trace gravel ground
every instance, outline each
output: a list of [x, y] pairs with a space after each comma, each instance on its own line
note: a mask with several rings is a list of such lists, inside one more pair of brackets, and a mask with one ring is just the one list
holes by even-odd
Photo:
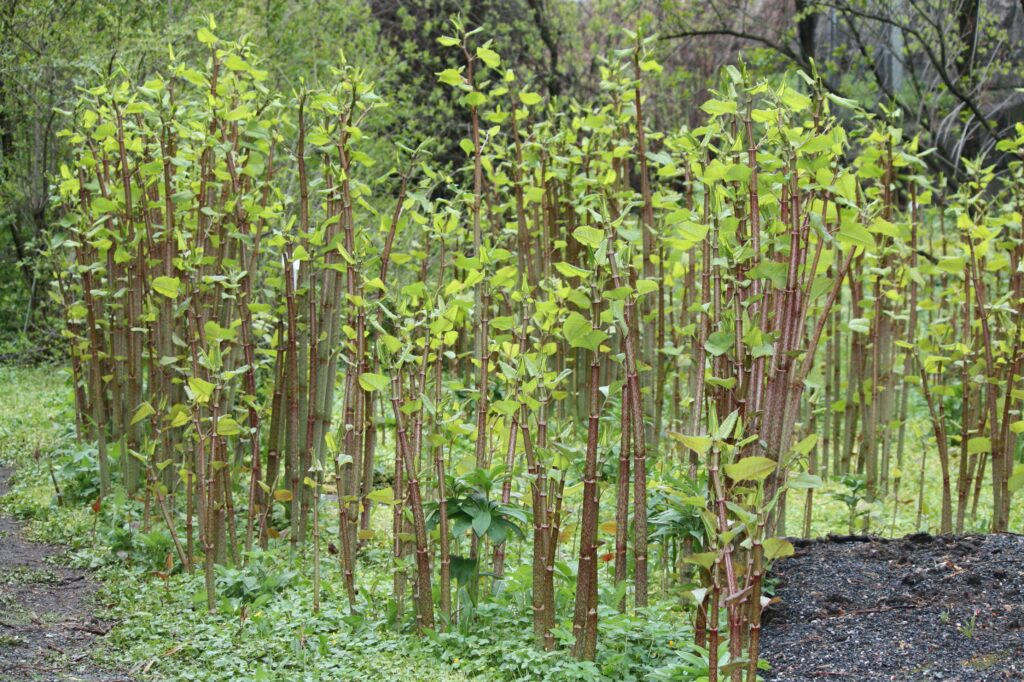
[[939, 680], [965, 682], [993, 682], [1003, 680], [1024, 680], [1024, 536], [1005, 534], [982, 536], [933, 536], [923, 533], [896, 540], [865, 537], [834, 537], [812, 541], [795, 541], [796, 555], [777, 563], [772, 572], [775, 601], [765, 612], [762, 652], [774, 668], [764, 679], [776, 682], [845, 679], [867, 682], [895, 680]]

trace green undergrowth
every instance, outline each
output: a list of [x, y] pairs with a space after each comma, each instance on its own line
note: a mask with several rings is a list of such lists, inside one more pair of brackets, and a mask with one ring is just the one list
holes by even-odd
[[128, 660], [143, 662], [145, 680], [427, 680], [452, 681], [468, 679], [407, 637], [349, 617], [339, 608], [342, 596], [327, 590], [320, 613], [313, 615], [310, 585], [276, 557], [263, 557], [244, 569], [224, 570], [218, 577], [218, 583], [234, 588], [216, 615], [205, 614], [205, 603], [196, 603], [202, 589], [202, 575], [177, 575], [168, 580], [115, 576], [108, 570], [107, 594], [116, 605], [112, 614], [122, 623], [111, 633], [108, 644], [124, 652]]
[[73, 432], [67, 429], [72, 414], [67, 401], [68, 395], [64, 382], [63, 370], [52, 367], [0, 367], [0, 464], [16, 465], [20, 470], [35, 463], [35, 451], [49, 455], [70, 442]]
[[339, 575], [333, 570], [326, 572], [320, 613], [312, 613], [312, 590], [308, 577], [280, 551], [255, 555], [246, 567], [219, 570], [218, 584], [228, 596], [220, 600], [218, 614], [206, 615], [201, 575], [175, 575], [166, 580], [119, 576], [107, 569], [107, 595], [116, 605], [112, 613], [121, 623], [110, 635], [108, 643], [124, 652], [129, 660], [148, 662], [148, 679], [171, 680], [543, 680], [640, 680], [696, 679], [692, 676], [673, 676], [687, 665], [684, 645], [689, 629], [656, 610], [646, 622], [608, 612], [602, 615], [602, 634], [607, 642], [596, 664], [576, 661], [563, 652], [545, 653], [535, 650], [529, 641], [530, 623], [527, 612], [510, 604], [487, 603], [477, 610], [470, 628], [418, 638], [407, 632], [396, 632], [389, 626], [389, 604], [365, 605], [363, 615], [348, 615]]
[[[828, 477], [822, 487], [813, 491], [813, 508], [810, 537], [821, 537], [830, 533], [845, 534], [849, 531], [850, 504], [854, 505], [855, 533], [864, 532], [865, 517], [869, 517], [868, 533], [888, 537], [899, 537], [918, 532], [940, 533], [942, 480], [939, 462], [931, 435], [931, 425], [924, 414], [908, 421], [907, 447], [903, 469], [893, 468], [900, 472], [898, 489], [892, 484], [888, 490], [881, 490], [873, 503], [866, 503], [863, 491], [855, 491], [838, 477]], [[965, 516], [964, 534], [989, 532], [992, 511], [991, 473], [987, 470], [977, 505], [970, 504]], [[803, 534], [805, 495], [790, 493], [787, 502], [787, 535], [798, 536]], [[1010, 532], [1024, 533], [1024, 494], [1018, 493], [1011, 498]], [[951, 487], [954, 521], [956, 517], [956, 470], [959, 459], [954, 457], [951, 463]], [[923, 497], [918, 496], [923, 456], [925, 459]]]
[[[278, 541], [268, 551], [251, 554], [245, 567], [218, 569], [218, 592], [223, 595], [216, 614], [206, 614], [202, 574], [165, 573], [164, 560], [174, 545], [162, 526], [138, 533], [142, 504], [119, 493], [106, 498], [96, 514], [95, 451], [75, 443], [63, 374], [50, 368], [34, 369], [0, 369], [0, 462], [17, 466], [13, 488], [0, 502], [2, 510], [27, 521], [31, 537], [69, 544], [72, 564], [96, 570], [105, 587], [99, 598], [111, 609], [102, 615], [119, 621], [96, 658], [117, 660], [143, 680], [301, 680], [418, 681], [507, 680], [698, 680], [703, 672], [687, 618], [672, 606], [679, 599], [664, 599], [639, 616], [620, 615], [613, 607], [621, 595], [610, 588], [601, 594], [600, 646], [597, 662], [580, 662], [567, 655], [572, 638], [569, 607], [574, 584], [570, 569], [560, 580], [560, 651], [540, 652], [532, 643], [527, 567], [510, 563], [501, 593], [480, 604], [462, 626], [421, 638], [410, 633], [410, 608], [397, 620], [391, 593], [391, 562], [383, 540], [363, 553], [360, 563], [360, 614], [349, 616], [335, 557], [324, 551], [321, 610], [313, 614], [310, 560], [291, 557], [286, 541]], [[333, 529], [325, 526], [321, 546], [325, 548]]]

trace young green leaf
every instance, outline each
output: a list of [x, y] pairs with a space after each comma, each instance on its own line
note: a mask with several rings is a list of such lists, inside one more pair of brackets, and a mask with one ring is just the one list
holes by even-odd
[[154, 291], [169, 298], [173, 299], [178, 296], [180, 285], [180, 281], [177, 277], [159, 276], [153, 279], [151, 285]]
[[217, 434], [221, 436], [229, 436], [241, 433], [241, 427], [237, 421], [231, 417], [226, 415], [219, 418], [217, 422], [216, 429]]
[[359, 376], [359, 383], [363, 390], [370, 392], [381, 391], [387, 388], [389, 381], [387, 377], [380, 374], [370, 373], [364, 373]]
[[764, 549], [764, 558], [769, 561], [794, 555], [795, 549], [792, 543], [782, 538], [774, 537], [763, 540], [762, 544]]
[[476, 49], [476, 56], [490, 68], [499, 68], [501, 61], [501, 59], [498, 53], [486, 47], [481, 46]]
[[573, 237], [580, 243], [595, 249], [600, 247], [604, 238], [604, 232], [589, 226], [584, 225], [576, 228], [573, 232]]
[[129, 425], [134, 425], [146, 418], [155, 413], [155, 410], [149, 402], [143, 402], [133, 415]]
[[767, 478], [777, 467], [777, 462], [766, 457], [756, 456], [750, 456], [725, 466], [725, 472], [729, 478], [735, 481], [740, 481], [744, 480], [757, 481]]
[[584, 348], [589, 350], [596, 351], [602, 342], [608, 338], [607, 334], [599, 330], [594, 329], [590, 322], [579, 313], [573, 312], [567, 318], [562, 327], [563, 336], [570, 345], [575, 348]]
[[705, 436], [691, 436], [669, 431], [670, 436], [681, 443], [687, 448], [703, 456], [707, 454], [712, 444], [712, 438]]

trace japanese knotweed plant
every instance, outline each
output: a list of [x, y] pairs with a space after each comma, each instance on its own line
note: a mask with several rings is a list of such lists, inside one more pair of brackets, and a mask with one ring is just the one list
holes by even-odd
[[[194, 67], [170, 54], [164, 74], [139, 84], [123, 78], [84, 92], [64, 137], [75, 153], [57, 188], [65, 217], [50, 250], [67, 265], [53, 292], [66, 311], [78, 429], [98, 446], [98, 479], [103, 496], [119, 484], [144, 501], [144, 524], [165, 523], [182, 568], [204, 567], [208, 606], [216, 606], [215, 564], [243, 563], [256, 547], [284, 542], [301, 561], [310, 556], [318, 607], [322, 535], [330, 534], [350, 612], [374, 608], [373, 583], [360, 579], [360, 557], [376, 545], [389, 554], [393, 623], [422, 631], [472, 626], [474, 608], [509, 585], [509, 574], [528, 564], [532, 634], [538, 646], [554, 650], [564, 634], [582, 660], [596, 657], [602, 607], [643, 611], [651, 599], [685, 590], [711, 677], [755, 678], [765, 562], [783, 555], [787, 495], [802, 495], [807, 534], [821, 477], [863, 472], [868, 500], [899, 499], [907, 413], [917, 390], [928, 405], [944, 480], [941, 529], [961, 528], [990, 463], [998, 530], [1007, 528], [1019, 420], [1020, 184], [1000, 191], [989, 168], [971, 166], [971, 181], [952, 192], [925, 177], [916, 140], [903, 139], [896, 114], [876, 121], [802, 74], [770, 84], [729, 66], [699, 128], [654, 131], [646, 80], [660, 70], [650, 38], [632, 34], [600, 65], [601, 89], [591, 103], [547, 99], [504, 63], [495, 45], [457, 21], [440, 42], [452, 51], [452, 66], [436, 75], [464, 118], [461, 167], [435, 165], [426, 144], [379, 132], [375, 115], [386, 104], [362, 73], [340, 62], [320, 83], [297, 82], [292, 93], [274, 92], [250, 47], [218, 39], [213, 22], [198, 33], [202, 64]], [[383, 534], [373, 509], [391, 515]]]

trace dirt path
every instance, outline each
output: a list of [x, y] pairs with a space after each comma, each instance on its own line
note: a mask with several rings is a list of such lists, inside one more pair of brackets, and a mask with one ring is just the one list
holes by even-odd
[[763, 655], [775, 669], [764, 677], [771, 682], [804, 682], [814, 680], [855, 680], [859, 682], [905, 681], [988, 682], [1024, 679], [1024, 536], [1007, 534], [983, 536], [935, 537], [922, 533], [899, 540], [852, 538], [798, 542], [795, 556], [778, 563], [772, 572], [778, 600], [765, 611]]
[[[21, 523], [0, 514], [0, 679], [4, 682], [129, 682], [132, 677], [98, 667], [90, 658], [100, 639], [113, 624], [93, 618], [93, 597], [99, 585], [85, 572], [66, 568], [50, 560], [64, 552], [64, 547], [27, 541], [23, 536]], [[0, 496], [6, 494], [13, 470], [0, 467]]]

